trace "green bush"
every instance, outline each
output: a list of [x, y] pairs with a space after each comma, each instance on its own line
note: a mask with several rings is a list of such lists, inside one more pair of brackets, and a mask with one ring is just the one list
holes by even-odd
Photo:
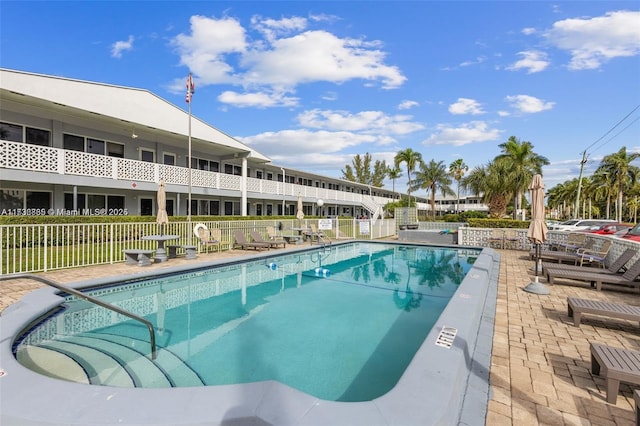
[[470, 218], [466, 221], [469, 225], [469, 227], [482, 228], [518, 228], [520, 229], [529, 227], [530, 221], [526, 221], [509, 219], [496, 219], [474, 218]]

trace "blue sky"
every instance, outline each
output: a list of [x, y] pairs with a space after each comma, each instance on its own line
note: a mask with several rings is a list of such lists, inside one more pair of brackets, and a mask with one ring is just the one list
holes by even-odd
[[[483, 165], [500, 153], [499, 145], [512, 136], [533, 143], [535, 151], [551, 160], [543, 172], [546, 188], [578, 176], [582, 151], [588, 151], [587, 176], [597, 167], [601, 158], [626, 146], [629, 151], [640, 151], [640, 3], [636, 1], [243, 1], [228, 2], [126, 1], [42, 1], [0, 1], [0, 67], [148, 89], [185, 110], [185, 77], [192, 71], [196, 84], [191, 113], [271, 158], [275, 164], [339, 178], [355, 154], [370, 153], [374, 160], [383, 159], [392, 164], [395, 153], [409, 147], [421, 153], [425, 161], [434, 159], [448, 164], [461, 157], [470, 168]], [[407, 172], [395, 185], [403, 190]]]

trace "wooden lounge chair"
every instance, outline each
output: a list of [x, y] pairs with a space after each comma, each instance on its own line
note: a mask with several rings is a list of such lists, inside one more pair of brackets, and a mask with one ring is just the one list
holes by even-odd
[[617, 274], [621, 274], [625, 269], [623, 270], [624, 266], [636, 255], [637, 251], [631, 248], [628, 248], [612, 263], [603, 269], [595, 269], [591, 266], [585, 266], [565, 264], [561, 264], [549, 262], [543, 262], [542, 265], [543, 275], [546, 276], [546, 270], [549, 268], [554, 269], [558, 269], [566, 271], [580, 271], [604, 273]]
[[602, 284], [620, 285], [627, 286], [640, 287], [640, 282], [636, 280], [640, 277], [640, 257], [622, 274], [614, 274], [599, 272], [577, 271], [568, 271], [559, 269], [547, 268], [546, 273], [549, 284], [554, 284], [558, 278], [588, 282], [595, 286], [598, 291], [602, 289]]
[[567, 297], [568, 317], [573, 317], [575, 326], [580, 327], [581, 319], [583, 313], [591, 314], [640, 322], [640, 306], [631, 305], [620, 303], [614, 303], [597, 300]]
[[313, 244], [314, 239], [317, 243], [321, 243], [325, 242], [325, 238], [328, 239], [328, 238], [322, 231], [318, 230], [317, 226], [313, 223], [309, 225], [310, 230], [305, 233]]
[[270, 244], [264, 243], [252, 242], [248, 241], [246, 237], [241, 230], [234, 230], [234, 248], [238, 247], [245, 250], [250, 248], [256, 250], [262, 250], [266, 249], [267, 251], [270, 247]]
[[267, 226], [266, 229], [269, 241], [275, 241], [281, 243], [285, 243], [286, 245], [286, 240], [277, 234], [274, 227], [272, 226]]
[[591, 370], [593, 375], [603, 375], [606, 383], [606, 399], [608, 403], [616, 404], [620, 382], [624, 382], [637, 385], [640, 385], [640, 352], [626, 349], [613, 347], [593, 342], [590, 344], [591, 360]]
[[251, 232], [250, 230], [250, 235], [253, 241], [259, 243], [263, 243], [267, 244], [272, 248], [276, 248], [281, 245], [282, 247], [286, 247], [286, 241], [282, 240], [265, 240], [260, 233], [254, 230], [252, 230]]

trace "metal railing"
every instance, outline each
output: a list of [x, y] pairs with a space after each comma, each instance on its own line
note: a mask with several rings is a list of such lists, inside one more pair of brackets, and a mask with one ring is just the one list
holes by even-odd
[[149, 331], [151, 352], [151, 359], [155, 360], [157, 356], [157, 349], [156, 344], [155, 331], [151, 322], [143, 318], [125, 310], [117, 306], [113, 305], [69, 287], [60, 284], [52, 280], [33, 274], [15, 274], [17, 275], [0, 276], [0, 281], [4, 281], [20, 279], [29, 279], [37, 281], [85, 300], [122, 315], [128, 317], [145, 325]]
[[[180, 221], [164, 225], [161, 233], [156, 222], [133, 223], [127, 222], [69, 224], [36, 224], [0, 225], [0, 274], [34, 273], [67, 268], [116, 263], [126, 261], [122, 250], [133, 249], [153, 250], [157, 248], [156, 241], [145, 241], [140, 238], [147, 235], [167, 234], [180, 236], [170, 244], [197, 246], [198, 253], [204, 251], [206, 247], [194, 236], [193, 229], [197, 222]], [[248, 235], [249, 231], [256, 230], [267, 237], [267, 227], [280, 228], [290, 228], [318, 223], [318, 219], [305, 219], [300, 223], [295, 219], [277, 219], [218, 221], [213, 219], [200, 221], [210, 229], [220, 230], [221, 239], [220, 250], [228, 250], [233, 246], [233, 231], [240, 229]], [[395, 235], [395, 220], [389, 219], [367, 222], [366, 227], [361, 221], [350, 218], [333, 218], [331, 222], [331, 229], [323, 230], [330, 240], [343, 239], [378, 239]]]

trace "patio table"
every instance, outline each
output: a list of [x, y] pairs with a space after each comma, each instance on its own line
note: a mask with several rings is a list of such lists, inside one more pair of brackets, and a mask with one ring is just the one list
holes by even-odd
[[165, 248], [165, 242], [173, 240], [177, 240], [181, 237], [178, 235], [147, 235], [140, 238], [144, 240], [156, 241], [158, 245], [156, 251], [154, 258], [154, 262], [164, 262], [168, 260], [168, 257]]

